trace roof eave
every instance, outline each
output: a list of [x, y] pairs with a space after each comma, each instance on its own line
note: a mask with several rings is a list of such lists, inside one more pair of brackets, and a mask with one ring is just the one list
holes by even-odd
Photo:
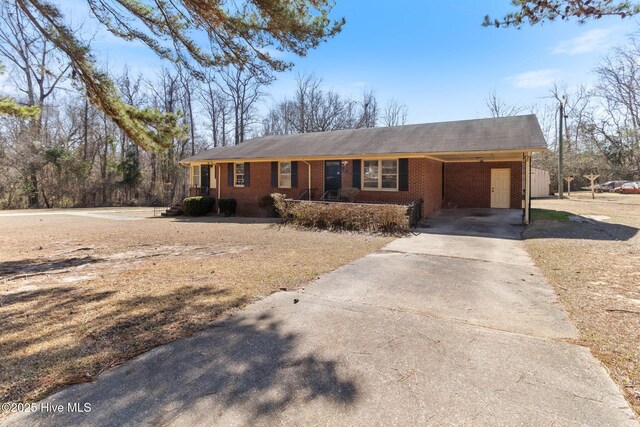
[[410, 153], [404, 152], [382, 153], [353, 154], [331, 155], [301, 156], [261, 157], [217, 158], [194, 159], [190, 158], [184, 159], [177, 163], [187, 165], [194, 163], [222, 163], [245, 162], [259, 162], [299, 160], [313, 161], [324, 160], [345, 160], [367, 158], [431, 158], [438, 161], [438, 156], [459, 154], [466, 155], [498, 153], [502, 154], [513, 153], [523, 153], [544, 152], [549, 150], [545, 147], [538, 147], [534, 148], [526, 148], [503, 150], [484, 150], [464, 151], [464, 150], [445, 152], [418, 152]]

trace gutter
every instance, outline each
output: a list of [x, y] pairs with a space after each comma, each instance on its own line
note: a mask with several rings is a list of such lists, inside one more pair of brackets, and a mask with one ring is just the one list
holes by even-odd
[[456, 159], [450, 160], [443, 160], [437, 156], [450, 155], [471, 156], [495, 153], [496, 154], [513, 154], [514, 158], [502, 159], [498, 158], [494, 161], [515, 161], [522, 158], [521, 156], [527, 153], [548, 151], [547, 147], [531, 148], [500, 150], [468, 151], [438, 152], [413, 152], [381, 153], [350, 154], [338, 155], [299, 156], [252, 158], [245, 158], [211, 159], [194, 159], [196, 160], [183, 159], [177, 163], [184, 165], [201, 163], [205, 164], [209, 161], [214, 161], [227, 163], [242, 162], [258, 162], [281, 161], [307, 161], [330, 160], [344, 160], [363, 159], [367, 158], [374, 159], [420, 158], [429, 158], [433, 160], [444, 162], [456, 162], [460, 161]]

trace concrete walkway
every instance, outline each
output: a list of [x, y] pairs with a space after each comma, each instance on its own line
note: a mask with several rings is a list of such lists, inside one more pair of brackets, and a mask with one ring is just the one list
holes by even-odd
[[[172, 426], [235, 425], [579, 425], [638, 426], [638, 420], [603, 367], [593, 358], [588, 349], [572, 343], [578, 334], [519, 241], [520, 211], [458, 210], [446, 211], [431, 220], [419, 234], [393, 241], [385, 248], [322, 277], [301, 291], [277, 293], [251, 306], [204, 333], [156, 349], [100, 377], [97, 382], [73, 386], [45, 400], [45, 404], [62, 404], [65, 408], [62, 414], [43, 413], [13, 415], [4, 425], [168, 425]], [[90, 413], [68, 413], [67, 403], [91, 403]]]

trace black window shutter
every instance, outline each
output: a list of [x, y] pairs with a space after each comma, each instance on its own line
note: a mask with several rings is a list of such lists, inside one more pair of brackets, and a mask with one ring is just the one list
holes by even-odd
[[273, 161], [275, 162], [271, 162], [271, 187], [273, 188], [277, 188], [278, 186], [278, 178], [279, 174], [278, 167], [279, 166], [277, 161]]
[[298, 186], [298, 162], [296, 161], [292, 161], [291, 164], [291, 184], [292, 188], [297, 188]]
[[244, 164], [244, 185], [245, 187], [249, 187], [250, 185], [250, 163], [246, 162]]
[[361, 161], [362, 160], [358, 159], [352, 161], [352, 167], [353, 171], [352, 180], [352, 187], [356, 188], [361, 189]]
[[234, 184], [234, 163], [228, 163], [228, 184], [229, 186], [233, 186]]
[[405, 159], [401, 158], [398, 165], [399, 183], [398, 182], [399, 191], [408, 191], [409, 182], [408, 181], [408, 159], [404, 158]]
[[210, 165], [201, 165], [201, 169], [200, 176], [201, 182], [200, 187], [208, 189], [210, 186]]

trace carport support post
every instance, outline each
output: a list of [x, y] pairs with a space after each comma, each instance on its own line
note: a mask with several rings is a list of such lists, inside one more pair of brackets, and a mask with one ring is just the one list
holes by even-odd
[[531, 184], [531, 154], [525, 154], [525, 208], [524, 223], [529, 225], [530, 219], [530, 206], [531, 194], [530, 190]]

